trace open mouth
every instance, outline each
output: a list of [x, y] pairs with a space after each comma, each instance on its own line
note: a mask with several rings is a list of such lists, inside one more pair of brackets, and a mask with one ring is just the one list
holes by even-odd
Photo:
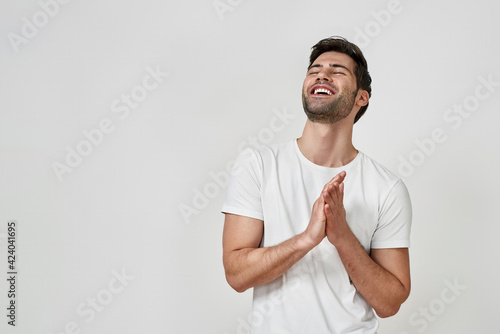
[[332, 89], [327, 86], [322, 85], [320, 86], [316, 86], [312, 88], [311, 93], [312, 95], [325, 96], [333, 96], [335, 93]]

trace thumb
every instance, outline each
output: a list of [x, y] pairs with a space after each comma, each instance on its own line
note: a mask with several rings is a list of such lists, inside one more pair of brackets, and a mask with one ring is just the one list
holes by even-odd
[[322, 193], [318, 199], [318, 203], [317, 212], [321, 217], [325, 216], [325, 211], [324, 213], [325, 207], [325, 201], [323, 195]]

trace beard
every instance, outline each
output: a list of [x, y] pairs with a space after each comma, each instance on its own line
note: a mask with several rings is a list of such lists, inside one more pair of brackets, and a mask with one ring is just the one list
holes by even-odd
[[309, 120], [316, 123], [329, 124], [335, 123], [347, 117], [351, 112], [355, 102], [356, 95], [357, 91], [346, 91], [336, 96], [336, 97], [332, 102], [322, 102], [318, 101], [312, 102], [307, 99], [304, 92], [302, 93], [303, 108]]

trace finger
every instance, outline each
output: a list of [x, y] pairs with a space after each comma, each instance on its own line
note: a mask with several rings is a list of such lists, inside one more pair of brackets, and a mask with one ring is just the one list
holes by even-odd
[[335, 220], [333, 214], [332, 208], [329, 204], [325, 204], [325, 216], [328, 224], [329, 221], [330, 223], [330, 224]]
[[318, 211], [320, 216], [324, 219], [326, 218], [325, 209], [326, 203], [323, 195], [320, 195], [319, 202], [319, 206]]
[[324, 201], [322, 195], [322, 193], [315, 202], [314, 202], [312, 210], [314, 211], [312, 212], [317, 212], [318, 210], [322, 210], [323, 204], [324, 206]]
[[338, 174], [337, 175], [339, 176], [339, 180], [338, 183], [339, 183], [343, 182], [346, 176], [346, 172], [344, 171], [343, 171]]
[[324, 209], [325, 216], [327, 217], [327, 220], [329, 216], [330, 206], [328, 204], [325, 204]]
[[340, 179], [340, 175], [338, 174], [334, 176], [326, 185], [330, 185], [334, 183], [334, 182], [338, 182]]
[[343, 192], [344, 184], [342, 181], [339, 185], [336, 181], [333, 185], [329, 185], [328, 189], [328, 193], [331, 197], [332, 199], [332, 203], [337, 203], [335, 204], [343, 203]]
[[331, 198], [335, 198], [335, 194], [337, 187], [338, 189], [339, 183], [340, 182], [334, 182], [330, 184], [329, 184], [325, 187], [326, 191], [333, 197]]
[[339, 173], [332, 178], [328, 183], [329, 184], [333, 184], [335, 182], [342, 182], [342, 181], [345, 177], [346, 172], [344, 171], [343, 171]]
[[325, 200], [325, 203], [330, 205], [331, 206], [335, 205], [334, 204], [334, 194], [332, 188], [333, 190], [333, 185], [329, 185], [324, 191], [323, 194], [322, 194]]
[[333, 177], [327, 184], [333, 184], [335, 182], [339, 182], [337, 183], [343, 182], [344, 178], [345, 180], [346, 173], [344, 170]]
[[331, 193], [332, 198], [334, 202], [340, 202], [340, 197], [339, 192], [340, 194], [339, 185], [338, 183], [334, 183]]

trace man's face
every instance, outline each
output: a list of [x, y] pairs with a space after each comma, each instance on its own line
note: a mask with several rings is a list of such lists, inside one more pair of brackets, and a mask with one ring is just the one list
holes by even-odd
[[356, 82], [356, 78], [354, 74], [355, 62], [347, 55], [338, 52], [330, 51], [322, 54], [317, 58], [308, 70], [303, 86], [302, 97], [304, 110], [309, 120], [319, 123], [331, 124], [339, 121], [349, 116], [355, 104], [357, 93]]

